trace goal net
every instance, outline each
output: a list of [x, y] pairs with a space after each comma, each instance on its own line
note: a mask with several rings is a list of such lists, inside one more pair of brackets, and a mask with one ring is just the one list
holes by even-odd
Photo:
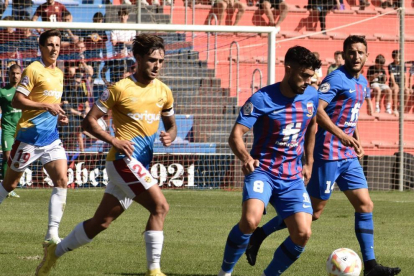
[[[355, 3], [345, 2], [344, 7], [327, 11], [324, 30], [321, 29], [321, 12], [308, 7], [303, 0], [294, 5], [289, 5], [289, 11], [276, 36], [274, 27], [262, 27], [269, 24], [269, 20], [254, 2], [248, 2], [243, 16], [236, 27], [224, 25], [234, 23], [235, 17], [220, 17], [216, 3], [178, 1], [155, 3], [134, 2], [130, 5], [78, 3], [66, 4], [69, 14], [63, 13], [61, 18], [47, 18], [55, 23], [20, 21], [7, 9], [0, 24], [1, 83], [3, 87], [9, 83], [8, 68], [15, 63], [24, 68], [39, 57], [38, 43], [39, 31], [53, 27], [62, 30], [63, 40], [58, 66], [64, 73], [64, 94], [62, 98], [71, 121], [69, 126], [59, 128], [61, 138], [67, 151], [69, 186], [74, 187], [104, 187], [108, 181], [104, 160], [110, 146], [81, 130], [80, 124], [85, 114], [98, 98], [107, 85], [134, 73], [135, 63], [128, 40], [138, 32], [150, 32], [162, 36], [166, 45], [166, 56], [160, 79], [170, 87], [174, 96], [178, 135], [172, 146], [165, 148], [157, 138], [154, 147], [154, 158], [149, 170], [163, 188], [194, 188], [199, 189], [222, 188], [242, 188], [243, 181], [240, 163], [230, 150], [227, 140], [241, 106], [255, 91], [268, 84], [281, 80], [284, 74], [284, 57], [288, 48], [298, 44], [318, 53], [323, 65], [314, 81], [316, 85], [341, 62], [339, 57], [343, 47], [343, 41], [349, 34], [362, 35], [367, 39], [369, 56], [362, 73], [372, 81], [367, 72], [381, 54], [384, 58], [385, 84], [391, 86], [389, 90], [371, 93], [371, 99], [359, 108], [358, 127], [366, 156], [361, 161], [371, 189], [380, 190], [399, 189], [402, 182], [404, 189], [414, 188], [414, 131], [413, 102], [404, 97], [405, 109], [402, 113], [398, 87], [397, 67], [388, 68], [393, 61], [393, 51], [401, 49], [400, 36], [405, 35], [403, 51], [400, 56], [406, 67], [405, 85], [410, 88], [412, 84], [414, 53], [413, 49], [414, 39], [410, 8], [405, 9], [405, 17], [399, 17], [403, 9], [381, 8], [375, 3], [362, 11]], [[20, 187], [48, 187], [52, 184], [39, 162], [35, 162], [25, 172], [20, 182]], [[112, 117], [110, 113], [99, 123], [113, 135]], [[404, 154], [403, 174], [400, 174], [400, 141]], [[246, 147], [251, 147], [252, 135], [251, 131], [245, 135]], [[401, 29], [401, 19], [406, 23], [405, 34]], [[276, 22], [281, 10], [273, 10]], [[124, 25], [122, 19], [126, 12], [128, 17]], [[36, 5], [30, 8], [32, 17]], [[161, 123], [158, 133], [164, 128]], [[391, 84], [391, 73], [395, 82]]]

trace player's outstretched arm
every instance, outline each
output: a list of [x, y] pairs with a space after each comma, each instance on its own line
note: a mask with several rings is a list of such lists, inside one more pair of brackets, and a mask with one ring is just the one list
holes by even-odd
[[344, 145], [348, 147], [353, 147], [356, 151], [360, 151], [360, 144], [358, 140], [353, 137], [348, 135], [342, 131], [339, 127], [334, 124], [328, 115], [325, 111], [325, 107], [326, 108], [328, 104], [327, 102], [323, 100], [319, 100], [319, 103], [317, 113], [317, 122], [319, 126], [336, 136], [341, 142]]
[[65, 113], [60, 104], [55, 104], [41, 103], [30, 100], [26, 95], [17, 91], [17, 94], [16, 92], [12, 101], [12, 106], [15, 108], [23, 110], [46, 110], [52, 114], [53, 116], [60, 115], [64, 115]]
[[304, 146], [305, 154], [305, 164], [303, 165], [302, 176], [303, 174], [305, 184], [308, 184], [309, 180], [310, 180], [312, 171], [312, 167], [314, 162], [313, 154], [315, 142], [315, 135], [317, 130], [316, 117], [316, 116], [312, 118], [312, 119], [308, 126], [307, 130], [306, 130]]
[[160, 136], [160, 140], [163, 144], [163, 145], [167, 147], [171, 145], [174, 140], [176, 139], [177, 133], [177, 129], [175, 117], [176, 116], [172, 115], [170, 116], [162, 116], [162, 120], [166, 131], [161, 131]]
[[88, 132], [97, 138], [105, 142], [110, 144], [119, 152], [126, 155], [127, 157], [131, 158], [134, 150], [133, 143], [130, 141], [124, 140], [120, 140], [112, 136], [100, 127], [97, 120], [106, 114], [100, 110], [96, 105], [94, 105], [82, 122], [82, 129]]
[[235, 155], [241, 160], [243, 164], [242, 166], [242, 170], [245, 175], [249, 174], [253, 172], [255, 168], [259, 166], [259, 160], [253, 159], [246, 149], [243, 139], [243, 135], [249, 131], [249, 128], [243, 125], [236, 123], [233, 128], [229, 137], [228, 142], [230, 147]]

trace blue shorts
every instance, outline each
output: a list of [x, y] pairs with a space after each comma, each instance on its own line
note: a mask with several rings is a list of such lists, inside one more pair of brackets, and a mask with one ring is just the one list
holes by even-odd
[[284, 219], [296, 213], [303, 212], [313, 215], [313, 211], [308, 193], [307, 192], [304, 183], [302, 179], [292, 180], [285, 180], [277, 179], [263, 171], [258, 169], [245, 177], [243, 192], [243, 202], [249, 199], [258, 199], [264, 202], [265, 207], [270, 203], [275, 208], [278, 215]]
[[307, 190], [310, 196], [324, 200], [328, 200], [332, 193], [335, 181], [341, 191], [354, 190], [356, 189], [369, 188], [362, 168], [357, 158], [353, 158], [351, 159], [346, 159], [335, 161], [315, 160], [313, 167], [311, 178], [307, 186]]

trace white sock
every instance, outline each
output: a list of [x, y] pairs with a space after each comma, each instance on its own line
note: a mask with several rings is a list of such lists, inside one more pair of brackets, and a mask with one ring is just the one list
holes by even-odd
[[379, 102], [376, 102], [376, 108], [380, 108], [380, 106]]
[[59, 257], [66, 253], [82, 246], [86, 244], [91, 242], [93, 240], [88, 238], [85, 232], [83, 225], [84, 222], [80, 222], [72, 231], [72, 232], [57, 245], [55, 253], [57, 257]]
[[2, 182], [0, 185], [0, 205], [5, 198], [6, 198], [9, 193], [10, 192], [7, 192], [4, 188]]
[[64, 209], [66, 204], [67, 190], [66, 188], [61, 188], [55, 187], [52, 191], [49, 204], [49, 216], [48, 229], [44, 240], [49, 240], [53, 238], [59, 239], [58, 231], [59, 225], [63, 215]]
[[387, 109], [391, 109], [391, 104], [389, 103], [386, 104], [386, 109], [389, 110]]
[[231, 272], [226, 272], [221, 269], [218, 274], [218, 276], [231, 276]]
[[163, 231], [154, 231], [150, 230], [152, 231], [147, 231], [144, 233], [144, 237], [146, 245], [146, 247], [147, 265], [149, 270], [160, 268], [160, 262], [163, 243], [164, 238]]

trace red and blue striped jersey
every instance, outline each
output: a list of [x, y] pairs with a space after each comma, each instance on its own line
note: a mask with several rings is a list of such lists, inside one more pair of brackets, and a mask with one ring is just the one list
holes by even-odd
[[255, 159], [259, 160], [260, 164], [260, 169], [276, 178], [284, 180], [292, 180], [302, 178], [302, 164], [301, 160], [304, 150], [304, 141], [306, 130], [312, 118], [316, 115], [316, 111], [318, 106], [318, 93], [313, 87], [309, 86], [305, 90], [304, 94], [300, 94], [292, 98], [285, 97], [281, 92], [280, 87], [280, 82], [261, 89], [251, 96], [246, 102], [240, 111], [237, 123], [253, 129], [254, 140], [250, 154]]
[[[325, 78], [319, 88], [319, 99], [329, 103], [325, 110], [332, 122], [348, 135], [352, 136], [356, 127], [359, 115], [359, 111], [363, 104], [365, 98], [370, 98], [367, 79], [361, 74], [357, 79], [347, 72], [344, 66], [342, 66], [334, 71]], [[314, 158], [322, 160], [339, 160], [358, 157], [353, 148], [344, 146], [337, 137], [319, 126], [316, 136]]]

